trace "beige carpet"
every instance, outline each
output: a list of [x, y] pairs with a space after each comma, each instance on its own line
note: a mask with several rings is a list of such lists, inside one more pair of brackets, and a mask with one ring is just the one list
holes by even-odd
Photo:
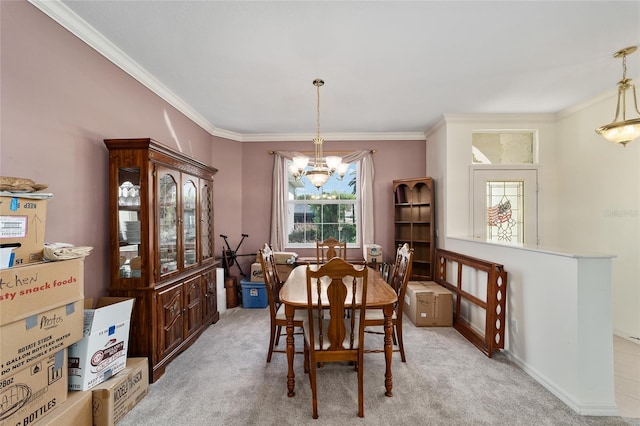
[[[318, 371], [318, 398], [319, 420], [312, 420], [310, 389], [301, 354], [295, 359], [296, 382], [296, 397], [287, 398], [286, 379], [286, 355], [275, 353], [270, 364], [266, 363], [268, 335], [268, 310], [235, 308], [224, 313], [218, 323], [208, 328], [194, 345], [175, 359], [167, 368], [164, 376], [150, 387], [150, 393], [121, 421], [120, 426], [155, 425], [342, 425], [346, 424], [387, 425], [640, 425], [640, 420], [615, 417], [588, 417], [579, 415], [499, 353], [490, 360], [451, 328], [417, 328], [405, 321], [405, 344], [407, 363], [400, 362], [399, 354], [395, 352], [393, 361], [394, 397], [384, 397], [384, 354], [365, 354], [365, 419], [357, 417], [357, 377], [352, 367], [340, 364], [328, 364]], [[367, 334], [367, 346], [381, 346], [381, 337]]]

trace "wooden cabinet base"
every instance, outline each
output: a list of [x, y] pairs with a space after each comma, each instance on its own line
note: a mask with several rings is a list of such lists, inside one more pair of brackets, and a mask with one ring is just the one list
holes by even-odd
[[[132, 314], [128, 357], [147, 357], [149, 361], [149, 375], [152, 382], [158, 379], [164, 372], [166, 366], [179, 354], [188, 348], [202, 333], [210, 325], [219, 321], [219, 311], [205, 309], [204, 303], [213, 300], [215, 306], [215, 293], [210, 293], [211, 288], [206, 285], [206, 279], [215, 268], [206, 267], [178, 277], [175, 279], [154, 288], [131, 289], [110, 289], [109, 292], [112, 296], [136, 298]], [[203, 316], [203, 312], [209, 314]]]

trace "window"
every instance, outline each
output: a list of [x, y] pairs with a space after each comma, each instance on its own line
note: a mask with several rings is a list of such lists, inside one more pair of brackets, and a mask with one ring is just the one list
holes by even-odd
[[474, 131], [472, 134], [472, 160], [473, 164], [531, 164], [535, 163], [535, 142], [536, 132], [529, 130], [516, 130], [512, 131]]
[[492, 241], [511, 243], [524, 243], [524, 208], [523, 206], [525, 181], [486, 181], [487, 211], [487, 227], [486, 236], [487, 240]]
[[289, 173], [285, 173], [286, 187], [288, 188], [286, 214], [287, 247], [314, 248], [316, 241], [332, 237], [342, 241], [346, 241], [349, 247], [358, 247], [360, 231], [359, 227], [360, 195], [358, 177], [358, 161], [350, 164], [345, 177], [341, 180], [335, 175], [320, 189], [315, 188], [304, 176], [297, 182]]

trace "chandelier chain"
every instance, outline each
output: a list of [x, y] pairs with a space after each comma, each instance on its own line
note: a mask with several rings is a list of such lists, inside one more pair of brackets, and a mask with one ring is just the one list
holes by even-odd
[[317, 137], [319, 140], [320, 136], [320, 85], [318, 84], [316, 85], [317, 89]]

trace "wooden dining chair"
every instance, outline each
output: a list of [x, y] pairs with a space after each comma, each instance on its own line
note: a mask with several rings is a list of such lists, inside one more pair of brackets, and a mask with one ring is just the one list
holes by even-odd
[[[272, 250], [268, 244], [265, 244], [263, 248], [259, 250], [258, 255], [262, 270], [267, 296], [270, 315], [270, 335], [267, 362], [270, 363], [273, 352], [286, 353], [286, 349], [280, 349], [274, 348], [278, 345], [282, 327], [286, 327], [287, 323], [284, 309], [284, 305], [280, 303], [279, 294], [282, 284], [278, 276], [276, 265]], [[300, 309], [295, 311], [294, 320], [294, 327], [302, 327], [303, 320], [306, 318], [306, 312]], [[303, 352], [298, 351], [299, 354]]]
[[[363, 371], [364, 323], [358, 319], [364, 317], [366, 302], [368, 272], [366, 267], [348, 264], [344, 259], [334, 257], [315, 271], [308, 265], [306, 270], [307, 296], [307, 319], [303, 322], [305, 361], [305, 368], [309, 373], [312, 394], [313, 418], [318, 419], [316, 372], [318, 363], [349, 361], [356, 364], [358, 380], [358, 416], [364, 418]], [[355, 311], [359, 311], [361, 315], [355, 315]], [[358, 280], [363, 284], [358, 287]], [[353, 311], [349, 316], [346, 311]]]
[[318, 265], [325, 263], [329, 260], [335, 257], [341, 258], [345, 260], [347, 259], [347, 250], [346, 241], [341, 242], [333, 237], [330, 237], [321, 242], [316, 240], [316, 260]]
[[[398, 298], [392, 315], [393, 331], [393, 342], [396, 347], [393, 352], [400, 352], [402, 362], [406, 362], [405, 350], [404, 350], [402, 326], [403, 320], [403, 311], [404, 299], [408, 282], [411, 275], [413, 256], [414, 250], [409, 248], [409, 244], [398, 245], [395, 262], [390, 283], [396, 293]], [[384, 316], [381, 309], [366, 309], [365, 325], [367, 333], [384, 334], [384, 331], [371, 330], [370, 327], [384, 326]], [[377, 353], [384, 352], [384, 349], [366, 349], [365, 352], [370, 353], [372, 352]]]

